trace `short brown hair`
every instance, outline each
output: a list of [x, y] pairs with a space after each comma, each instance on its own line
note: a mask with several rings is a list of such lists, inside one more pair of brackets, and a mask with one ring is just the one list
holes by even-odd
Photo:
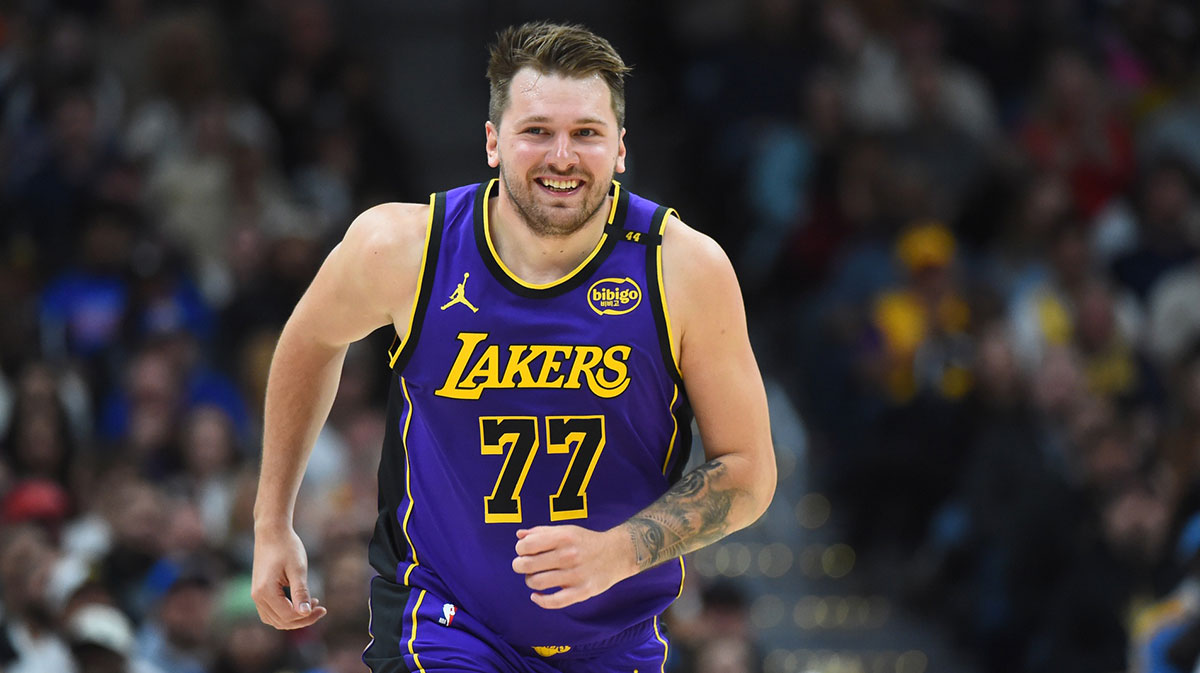
[[508, 105], [511, 81], [517, 72], [528, 65], [543, 74], [557, 74], [568, 77], [581, 78], [596, 74], [603, 78], [610, 90], [613, 108], [619, 127], [625, 127], [625, 109], [624, 76], [631, 70], [608, 41], [580, 25], [543, 22], [529, 22], [516, 27], [511, 26], [499, 32], [495, 43], [491, 45], [487, 76], [490, 82], [489, 117], [494, 124], [499, 125], [501, 115]]

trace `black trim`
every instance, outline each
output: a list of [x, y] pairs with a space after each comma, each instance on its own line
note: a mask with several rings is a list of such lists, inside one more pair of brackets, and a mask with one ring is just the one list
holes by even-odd
[[409, 548], [398, 512], [399, 507], [409, 495], [407, 491], [407, 448], [404, 444], [401, 425], [406, 406], [401, 377], [395, 373], [390, 378], [387, 401], [385, 431], [378, 470], [377, 504], [378, 510], [376, 524], [368, 549], [369, 564], [383, 577], [395, 577], [407, 558]]
[[[671, 378], [683, 390], [683, 381], [677, 368], [671, 346], [671, 340], [667, 325], [663, 299], [658, 282], [658, 253], [661, 244], [646, 247], [646, 281], [663, 361]], [[661, 235], [657, 231], [660, 227], [664, 217], [670, 209], [664, 206], [659, 206], [655, 211], [651, 219], [651, 231], [661, 239]]]
[[[587, 281], [608, 256], [617, 241], [620, 237], [611, 235], [613, 228], [623, 229], [628, 209], [629, 199], [628, 192], [623, 188], [619, 190], [617, 206], [612, 219], [605, 227], [606, 236], [600, 250], [595, 254], [584, 268], [580, 269], [569, 279], [548, 288], [537, 289], [524, 286], [514, 280], [500, 266], [488, 246], [484, 224], [484, 210], [488, 187], [491, 183], [479, 185], [474, 204], [474, 234], [477, 249], [484, 264], [495, 279], [505, 288], [519, 296], [531, 299], [560, 296], [578, 287]], [[494, 183], [499, 187], [499, 180]]]
[[668, 479], [670, 484], [676, 483], [681, 477], [689, 461], [692, 448], [692, 438], [691, 423], [693, 414], [683, 381], [675, 361], [665, 313], [665, 302], [659, 287], [658, 256], [662, 241], [663, 221], [671, 209], [660, 205], [651, 216], [650, 233], [654, 245], [646, 244], [646, 281], [664, 366], [678, 389], [678, 407], [671, 410], [677, 428], [673, 456], [674, 464], [669, 466]]
[[434, 283], [439, 256], [442, 237], [445, 225], [446, 192], [438, 192], [433, 200], [432, 224], [429, 228], [429, 238], [426, 249], [424, 267], [421, 271], [421, 284], [408, 334], [404, 338], [400, 353], [392, 367], [393, 371], [401, 372], [414, 352], [416, 343], [419, 338]]
[[413, 589], [409, 587], [391, 582], [382, 576], [374, 576], [369, 585], [372, 640], [361, 656], [363, 663], [374, 673], [409, 673], [404, 658], [404, 651], [402, 647], [403, 620], [408, 612], [408, 602]]
[[681, 386], [680, 391], [680, 407], [673, 412], [677, 426], [677, 431], [675, 439], [674, 465], [670, 466], [667, 482], [673, 485], [681, 478], [690, 458], [692, 447], [692, 435], [691, 424], [693, 413], [685, 392]]
[[660, 234], [655, 231], [645, 232], [641, 232], [633, 230], [627, 230], [610, 224], [605, 230], [612, 236], [614, 236], [623, 241], [652, 247], [656, 247], [661, 244], [662, 238]]

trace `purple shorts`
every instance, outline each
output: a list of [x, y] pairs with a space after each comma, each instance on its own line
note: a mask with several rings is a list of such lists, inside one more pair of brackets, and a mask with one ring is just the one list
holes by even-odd
[[427, 590], [401, 585], [376, 575], [371, 582], [370, 600], [372, 640], [363, 654], [363, 662], [375, 673], [436, 673], [459, 672], [484, 673], [662, 673], [668, 650], [667, 640], [656, 617], [603, 641], [539, 652], [530, 647], [511, 645], [456, 606]]

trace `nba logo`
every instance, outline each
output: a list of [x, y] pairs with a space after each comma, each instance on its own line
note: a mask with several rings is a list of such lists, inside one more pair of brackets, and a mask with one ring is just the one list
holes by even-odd
[[444, 626], [450, 626], [456, 613], [456, 606], [446, 602], [442, 607], [442, 617], [438, 619], [438, 623]]

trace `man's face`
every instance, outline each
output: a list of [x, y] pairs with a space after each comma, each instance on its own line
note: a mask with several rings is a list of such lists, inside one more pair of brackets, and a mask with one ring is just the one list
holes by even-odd
[[510, 99], [498, 128], [492, 120], [486, 123], [488, 164], [500, 168], [501, 181], [507, 196], [534, 232], [544, 236], [567, 236], [579, 230], [603, 205], [614, 174], [625, 171], [624, 129], [618, 128], [608, 86], [599, 75], [577, 78], [542, 74], [528, 67], [517, 72], [510, 85]]

